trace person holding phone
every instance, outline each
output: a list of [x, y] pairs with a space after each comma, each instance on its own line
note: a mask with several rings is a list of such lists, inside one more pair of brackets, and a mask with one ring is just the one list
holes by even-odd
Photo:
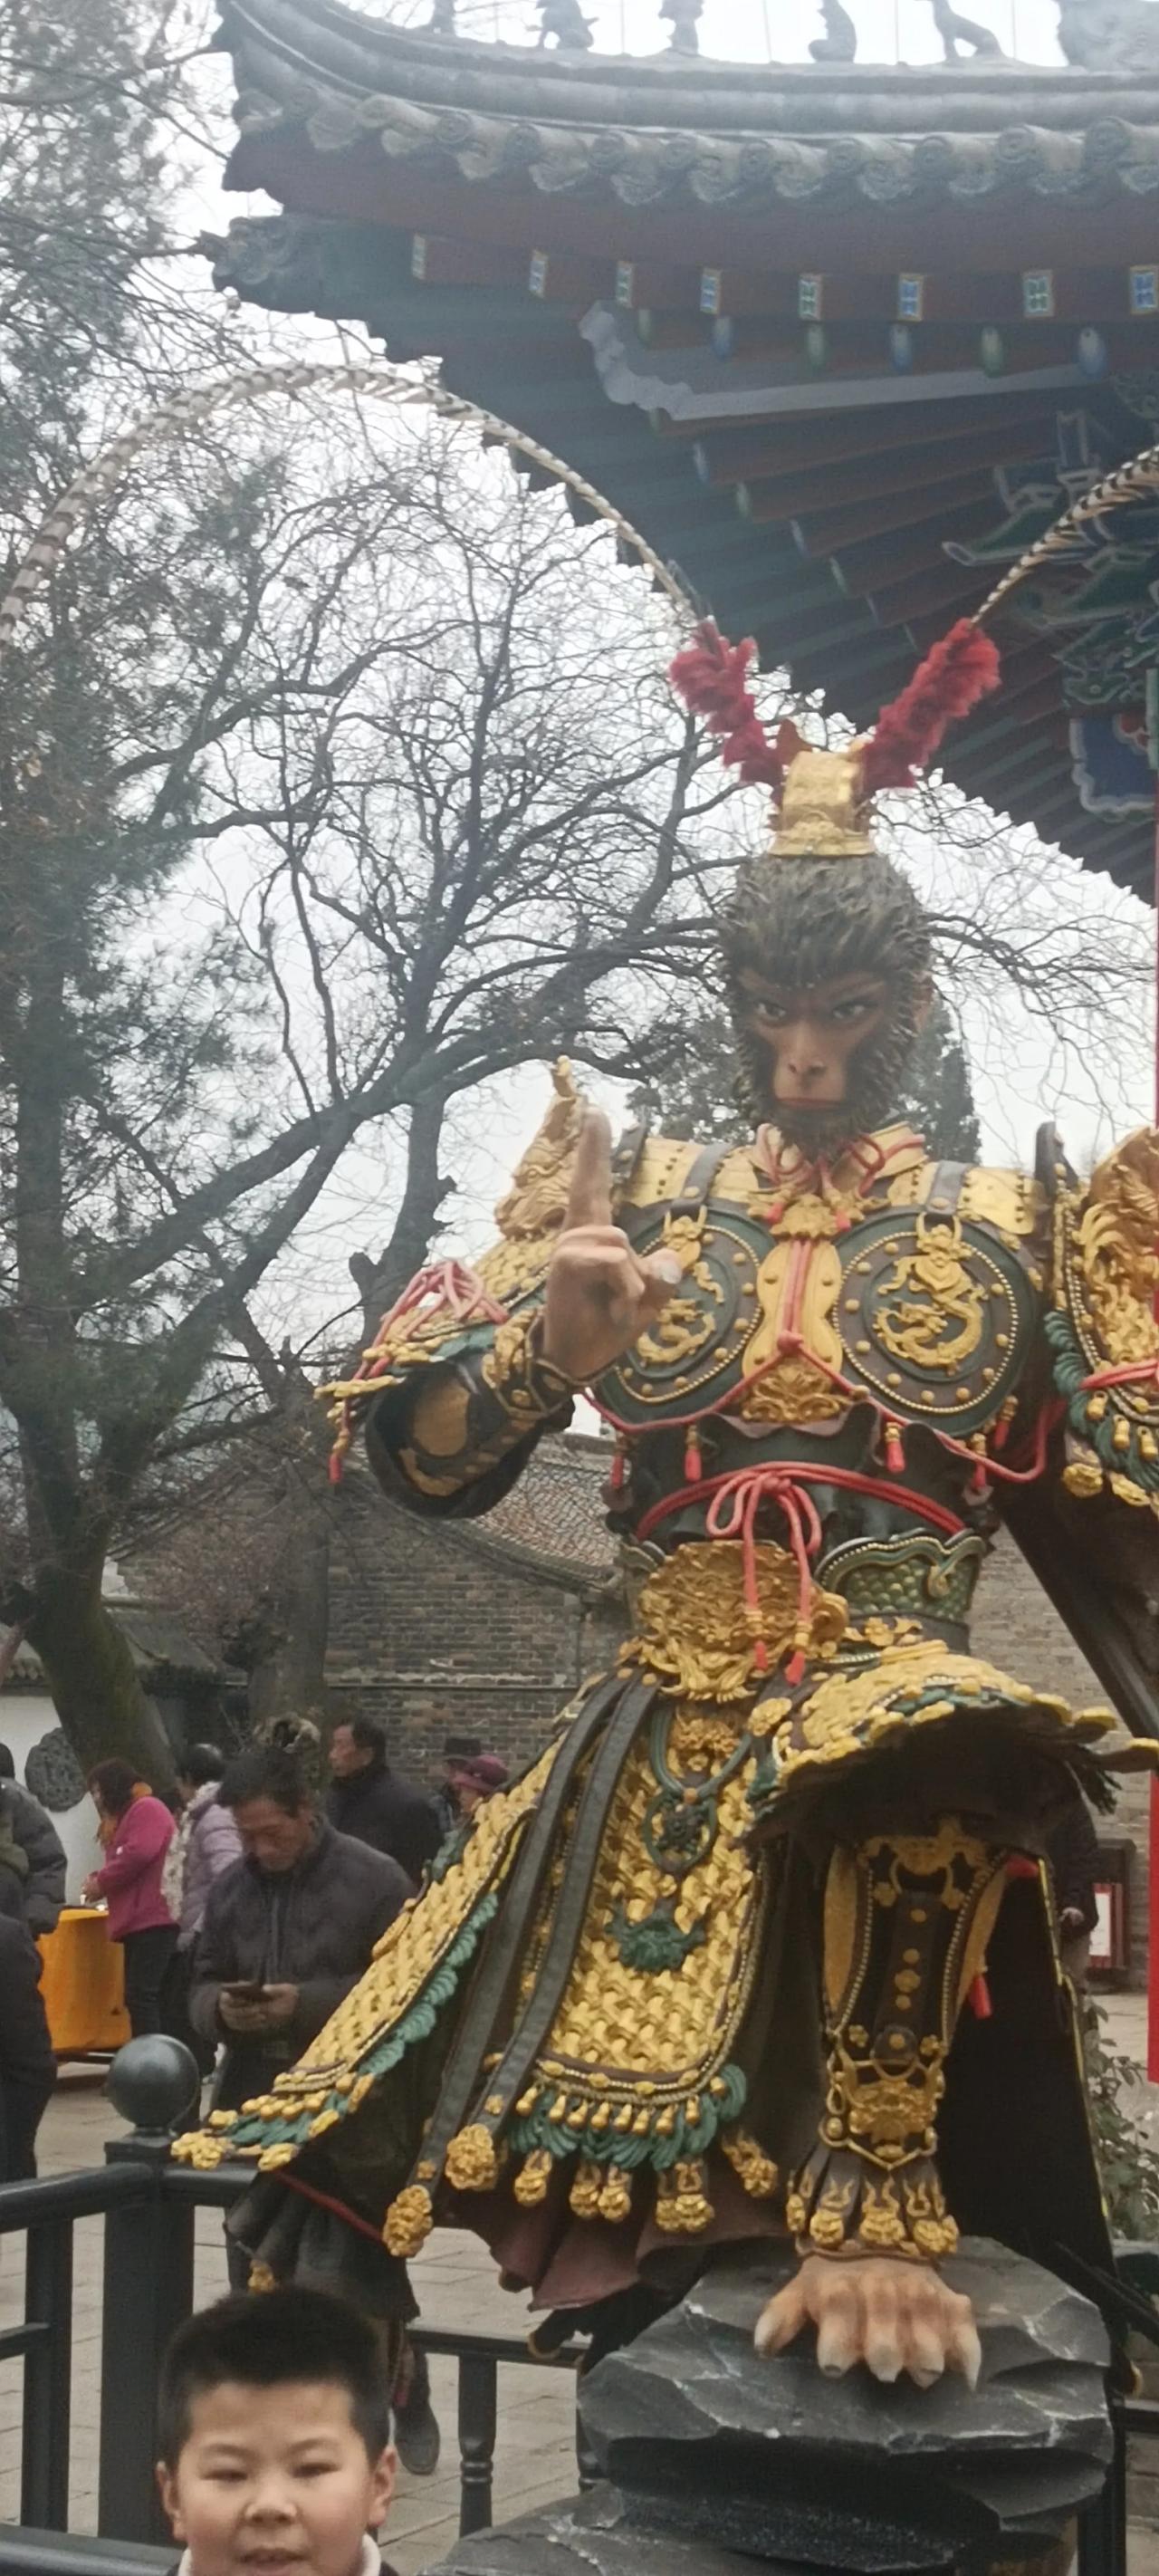
[[376, 1942], [414, 1890], [400, 1864], [362, 1842], [340, 1834], [320, 1815], [297, 1758], [279, 1747], [253, 1745], [228, 1765], [217, 1796], [223, 1808], [233, 1813], [242, 1854], [210, 1887], [193, 1961], [189, 2008], [193, 2029], [206, 2043], [224, 2041], [224, 2054], [214, 2089], [215, 2108], [231, 2108], [255, 2094], [265, 2092], [315, 2035], [367, 1966]]

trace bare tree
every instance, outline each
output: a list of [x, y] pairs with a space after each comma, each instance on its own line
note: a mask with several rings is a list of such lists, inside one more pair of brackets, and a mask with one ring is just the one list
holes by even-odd
[[[312, 1695], [324, 1648], [326, 1529], [311, 1386], [318, 1327], [353, 1347], [426, 1252], [447, 1194], [448, 1117], [480, 1082], [560, 1049], [633, 1082], [647, 1071], [654, 1032], [702, 1011], [714, 885], [764, 827], [759, 797], [726, 791], [667, 702], [670, 624], [609, 547], [461, 431], [399, 432], [331, 413], [289, 430], [202, 427], [159, 464], [141, 461], [58, 578], [8, 663], [0, 712], [0, 1618], [24, 1625], [83, 1758], [120, 1746], [156, 1772], [164, 1760], [128, 1656], [100, 1603], [105, 1553], [160, 1490], [181, 1491], [213, 1448], [260, 1431], [278, 1522], [279, 1600], [266, 1603], [258, 1689], [288, 1701]], [[10, 556], [103, 432], [219, 352], [224, 323], [181, 260], [179, 136], [208, 149], [183, 61], [204, 36], [200, 0], [14, 0], [0, 27], [0, 512]], [[1024, 850], [974, 809], [942, 800], [916, 855], [955, 845], [938, 884], [943, 948], [975, 1008], [1022, 976], [1057, 1031], [1084, 1029], [1127, 984], [1128, 925], [1119, 969], [1074, 903], [1074, 938], [1027, 937]], [[309, 1280], [294, 1247], [326, 1218], [366, 1243], [350, 1314], [335, 1276]], [[366, 1205], [372, 1155], [382, 1159], [381, 1207]]]
[[279, 1417], [292, 1453], [314, 1453], [305, 1372], [266, 1332], [283, 1255], [321, 1206], [355, 1137], [406, 1119], [406, 1167], [388, 1175], [382, 1254], [358, 1275], [368, 1316], [421, 1258], [447, 1186], [438, 1158], [445, 1104], [488, 1077], [555, 1050], [631, 1073], [660, 998], [694, 970], [706, 935], [705, 877], [725, 854], [721, 787], [663, 690], [667, 627], [602, 530], [577, 531], [557, 495], [537, 495], [463, 429], [330, 420], [278, 442], [259, 432], [189, 438], [177, 475], [142, 466], [123, 502], [106, 510], [97, 552], [73, 557], [14, 658], [0, 736], [0, 1159], [7, 1183], [0, 1241], [0, 1393], [19, 1456], [24, 1526], [7, 1532], [1, 1610], [38, 1648], [63, 1720], [86, 1758], [116, 1739], [145, 1758], [148, 1714], [99, 1598], [104, 1556], [158, 1459], [173, 1470], [226, 1429]]

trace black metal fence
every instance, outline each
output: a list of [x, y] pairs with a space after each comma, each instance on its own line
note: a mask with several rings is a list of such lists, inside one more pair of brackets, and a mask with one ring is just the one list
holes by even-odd
[[[170, 2336], [193, 2306], [195, 2220], [199, 2206], [226, 2209], [250, 2177], [244, 2168], [202, 2173], [169, 2162], [169, 2138], [135, 2132], [107, 2147], [104, 2167], [0, 2187], [0, 2238], [27, 2231], [25, 2314], [22, 2323], [0, 2330], [0, 2360], [23, 2359], [20, 2526], [0, 2522], [0, 2576], [143, 2576], [174, 2563], [155, 2485], [155, 2396], [160, 2359]], [[490, 2525], [501, 2368], [543, 2366], [519, 2337], [428, 2330], [419, 2321], [412, 2334], [427, 2352], [457, 2360], [461, 2532], [477, 2531]], [[68, 2534], [72, 2425], [74, 2228], [94, 2215], [104, 2219], [97, 2540]], [[1103, 2496], [1079, 2520], [1078, 2576], [1128, 2576], [1126, 2513], [1127, 2442], [1159, 2439], [1159, 2403], [1114, 2400], [1115, 2456]], [[569, 2367], [579, 2356], [567, 2346], [556, 2358]]]
[[[155, 2395], [161, 2356], [174, 2329], [193, 2307], [195, 2219], [199, 2206], [226, 2209], [251, 2177], [244, 2168], [205, 2174], [169, 2162], [168, 2140], [135, 2133], [107, 2147], [105, 2167], [0, 2187], [0, 2238], [27, 2231], [24, 2321], [0, 2332], [0, 2360], [24, 2359], [19, 2528], [0, 2523], [0, 2570], [37, 2570], [37, 2576], [102, 2576], [145, 2567], [168, 2533], [155, 2487]], [[101, 2369], [98, 2450], [98, 2521], [102, 2543], [75, 2538], [56, 2546], [48, 2535], [67, 2533], [72, 2446], [73, 2266], [75, 2223], [97, 2215], [104, 2219]], [[473, 2532], [490, 2524], [500, 2367], [541, 2367], [520, 2337], [446, 2332], [419, 2324], [412, 2337], [427, 2353], [457, 2360], [461, 2532]], [[557, 2358], [566, 2367], [574, 2365], [576, 2350], [567, 2346]], [[172, 2564], [172, 2546], [157, 2563]]]

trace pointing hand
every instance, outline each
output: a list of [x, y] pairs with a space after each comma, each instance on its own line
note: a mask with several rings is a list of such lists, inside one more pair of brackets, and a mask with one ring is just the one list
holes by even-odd
[[611, 1129], [602, 1113], [589, 1109], [582, 1121], [565, 1220], [547, 1273], [542, 1347], [545, 1359], [578, 1385], [591, 1382], [630, 1349], [648, 1323], [662, 1310], [682, 1276], [680, 1261], [669, 1251], [642, 1258], [633, 1251], [625, 1233], [611, 1221]]

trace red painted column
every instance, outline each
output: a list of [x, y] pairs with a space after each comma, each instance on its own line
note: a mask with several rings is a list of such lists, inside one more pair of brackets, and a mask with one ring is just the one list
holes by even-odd
[[1151, 2083], [1159, 2083], [1159, 1777], [1152, 1776], [1150, 1795], [1150, 1835], [1148, 2010], [1148, 2037], [1147, 2074]]
[[[1147, 2072], [1149, 2081], [1159, 2083], [1159, 1776], [1152, 1776], [1150, 1796], [1149, 1845], [1150, 1866], [1149, 1885], [1148, 2038]], [[1155, 1076], [1155, 1119], [1159, 1126], [1159, 782], [1157, 778], [1155, 861], [1156, 981]], [[1148, 708], [1151, 761], [1159, 768], [1155, 738], [1155, 694], [1154, 675], [1149, 675]]]

